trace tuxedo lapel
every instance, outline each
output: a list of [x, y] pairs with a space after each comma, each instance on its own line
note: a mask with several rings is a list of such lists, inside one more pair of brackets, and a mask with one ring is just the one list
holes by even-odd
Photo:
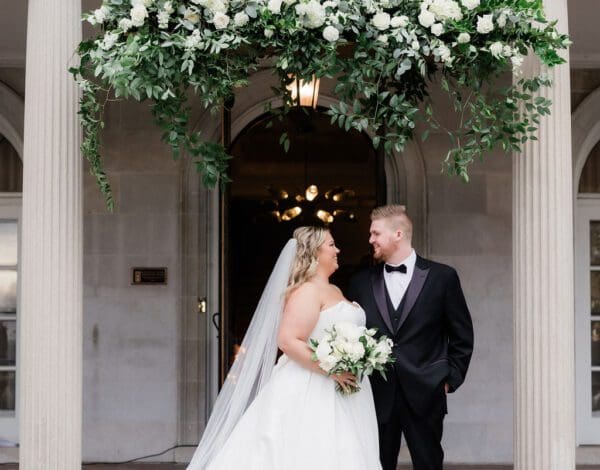
[[429, 268], [426, 262], [423, 258], [418, 257], [415, 266], [412, 278], [405, 294], [405, 300], [396, 332], [399, 330], [412, 310], [429, 274]]
[[382, 265], [376, 265], [371, 272], [371, 278], [373, 293], [380, 315], [388, 328], [390, 333], [394, 331], [392, 325], [390, 313], [387, 305], [385, 288], [385, 284]]

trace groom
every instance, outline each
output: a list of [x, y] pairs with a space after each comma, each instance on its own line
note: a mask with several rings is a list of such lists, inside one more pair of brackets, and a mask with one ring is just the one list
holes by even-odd
[[384, 334], [393, 339], [395, 362], [387, 374], [387, 381], [376, 372], [371, 379], [379, 430], [380, 456], [383, 470], [396, 470], [398, 456], [403, 433], [410, 452], [414, 470], [441, 470], [443, 466], [443, 451], [441, 444], [444, 417], [447, 412], [446, 394], [454, 392], [464, 381], [473, 349], [473, 330], [471, 318], [456, 271], [451, 267], [422, 258], [416, 254], [411, 245], [412, 225], [403, 205], [387, 205], [372, 210], [369, 243], [373, 246], [375, 259], [380, 263], [353, 276], [348, 289], [348, 298], [359, 303], [366, 312], [367, 328], [377, 327], [380, 335]]

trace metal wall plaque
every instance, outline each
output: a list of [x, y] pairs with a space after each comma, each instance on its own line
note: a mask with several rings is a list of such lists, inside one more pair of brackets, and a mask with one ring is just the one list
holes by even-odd
[[132, 270], [132, 285], [167, 285], [167, 267], [133, 267]]

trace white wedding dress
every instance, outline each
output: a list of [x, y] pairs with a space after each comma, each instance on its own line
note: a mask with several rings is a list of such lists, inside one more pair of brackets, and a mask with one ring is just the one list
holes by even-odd
[[[277, 363], [269, 380], [248, 408], [206, 470], [380, 470], [378, 447], [378, 432], [371, 388], [367, 377], [362, 381], [360, 391], [346, 397], [335, 390], [335, 382], [332, 378], [309, 371], [283, 355]], [[319, 320], [310, 336], [317, 340], [336, 322], [350, 322], [361, 325], [365, 325], [365, 313], [358, 305], [342, 301], [320, 312]]]

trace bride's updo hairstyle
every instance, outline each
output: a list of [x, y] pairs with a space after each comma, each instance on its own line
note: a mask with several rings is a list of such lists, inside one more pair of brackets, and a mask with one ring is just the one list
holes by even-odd
[[290, 276], [286, 293], [286, 299], [297, 288], [316, 274], [318, 264], [317, 259], [318, 248], [325, 242], [328, 231], [326, 228], [314, 226], [304, 226], [298, 228], [294, 231], [293, 236], [297, 243], [296, 253]]

